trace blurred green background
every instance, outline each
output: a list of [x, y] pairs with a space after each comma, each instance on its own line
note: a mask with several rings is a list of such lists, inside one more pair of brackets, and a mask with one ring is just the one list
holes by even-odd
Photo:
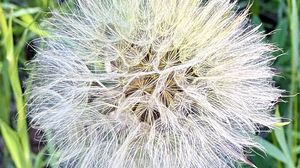
[[[44, 18], [50, 17], [49, 11], [68, 7], [68, 3], [61, 0], [0, 0], [0, 168], [30, 168], [57, 167], [55, 155], [51, 155], [54, 151], [53, 145], [43, 143], [41, 137], [42, 134], [35, 129], [28, 126], [29, 122], [26, 118], [26, 96], [24, 96], [25, 84], [28, 73], [25, 69], [25, 65], [27, 61], [31, 60], [35, 53], [36, 39], [40, 37], [47, 36], [47, 32], [44, 31], [38, 26]], [[287, 91], [285, 97], [283, 97], [284, 102], [278, 104], [274, 113], [279, 117], [287, 118], [271, 133], [260, 134], [255, 140], [265, 148], [264, 152], [255, 149], [249, 156], [249, 160], [259, 168], [300, 168], [300, 132], [298, 120], [299, 118], [299, 89], [300, 85], [299, 38], [299, 24], [300, 0], [238, 0], [239, 10], [243, 10], [251, 3], [250, 17], [253, 24], [257, 25], [261, 25], [261, 30], [268, 34], [266, 41], [274, 44], [282, 50], [273, 54], [279, 56], [273, 65], [276, 69], [279, 75], [274, 78], [277, 86]], [[245, 164], [240, 167], [250, 167]]]

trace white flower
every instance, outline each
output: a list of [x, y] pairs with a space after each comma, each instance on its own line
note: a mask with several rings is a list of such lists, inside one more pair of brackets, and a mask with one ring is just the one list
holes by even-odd
[[251, 136], [259, 131], [261, 126], [271, 127], [277, 121], [271, 114], [274, 104], [277, 103], [282, 91], [276, 88], [272, 79], [274, 73], [270, 65], [274, 59], [271, 54], [275, 48], [263, 41], [265, 36], [258, 31], [258, 27], [252, 27], [247, 19], [247, 12], [236, 13], [236, 2], [231, 3], [226, 0], [77, 0], [77, 7], [70, 13], [54, 13], [46, 24], [52, 36], [42, 40], [42, 44], [35, 59], [31, 64], [32, 71], [28, 93], [29, 115], [34, 123], [44, 130], [52, 133], [51, 141], [55, 143], [61, 167], [105, 168], [208, 168], [237, 167], [240, 162], [248, 163], [246, 158], [250, 148], [257, 147]]

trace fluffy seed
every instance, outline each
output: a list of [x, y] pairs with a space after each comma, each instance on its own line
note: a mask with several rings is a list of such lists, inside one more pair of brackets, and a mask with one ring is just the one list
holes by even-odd
[[247, 12], [236, 13], [236, 2], [231, 3], [225, 0], [81, 0], [77, 0], [77, 7], [68, 13], [55, 13], [45, 24], [52, 36], [41, 39], [41, 46], [36, 57], [30, 64], [32, 71], [27, 91], [28, 97], [29, 115], [34, 123], [42, 130], [51, 133], [51, 140], [55, 145], [60, 159], [58, 164], [62, 167], [143, 168], [149, 167], [158, 168], [206, 168], [237, 167], [240, 162], [247, 163], [247, 149], [258, 146], [251, 137], [263, 126], [270, 127], [277, 120], [270, 114], [282, 91], [274, 87], [272, 79], [274, 73], [270, 65], [274, 59], [271, 54], [275, 48], [263, 41], [264, 35], [258, 32], [258, 27], [252, 27], [247, 19]]

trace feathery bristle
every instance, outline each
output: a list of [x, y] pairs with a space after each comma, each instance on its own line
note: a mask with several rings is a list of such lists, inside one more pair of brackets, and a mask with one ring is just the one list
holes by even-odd
[[258, 27], [252, 27], [247, 19], [247, 12], [236, 13], [236, 2], [231, 3], [225, 0], [91, 0], [77, 0], [77, 7], [70, 13], [55, 13], [45, 24], [51, 35], [41, 40], [41, 46], [36, 57], [30, 64], [32, 71], [27, 92], [28, 96], [29, 115], [37, 126], [53, 135], [50, 140], [55, 144], [60, 159], [58, 165], [65, 167], [142, 168], [147, 167], [160, 168], [205, 168], [238, 167], [238, 162], [247, 163], [245, 148], [259, 147], [251, 137], [256, 132], [260, 131], [258, 125], [270, 127], [277, 121], [271, 114], [274, 104], [277, 103], [282, 91], [275, 87], [272, 78], [275, 74], [270, 66], [273, 60], [272, 53], [276, 48], [262, 40], [266, 37], [258, 31]]

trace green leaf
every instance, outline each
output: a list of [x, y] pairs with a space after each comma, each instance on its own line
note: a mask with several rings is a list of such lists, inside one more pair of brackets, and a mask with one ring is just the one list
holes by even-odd
[[34, 33], [40, 36], [47, 36], [48, 34], [48, 32], [41, 29], [39, 27], [36, 23], [34, 19], [31, 15], [27, 14], [22, 16], [21, 15], [21, 20], [17, 19], [14, 19], [14, 23], [15, 22], [19, 24], [25, 28], [28, 29]]
[[288, 163], [288, 161], [286, 157], [282, 151], [275, 146], [269, 142], [260, 137], [257, 136], [254, 138], [256, 142], [260, 144], [265, 150], [266, 153], [271, 156], [278, 160], [283, 162], [284, 163]]
[[13, 17], [18, 17], [26, 15], [34, 14], [39, 12], [42, 10], [38, 7], [33, 7], [35, 8], [22, 8], [18, 10], [13, 13]]
[[8, 62], [6, 59], [7, 55], [12, 52], [11, 45], [12, 47], [12, 38], [10, 37], [11, 33], [11, 28], [9, 27], [10, 23], [7, 23], [2, 7], [0, 5], [0, 28], [1, 36], [3, 43], [1, 44], [5, 47], [4, 48], [3, 50], [1, 49], [0, 51], [2, 51], [0, 59], [1, 59], [2, 63], [2, 67], [0, 79], [1, 88], [0, 89], [1, 96], [0, 107], [0, 117], [3, 121], [8, 122], [9, 118], [10, 109], [9, 105], [10, 101], [10, 88], [8, 71], [9, 65], [8, 67]]
[[25, 160], [23, 156], [22, 145], [21, 147], [20, 141], [18, 137], [18, 133], [13, 130], [2, 120], [0, 120], [0, 124], [1, 132], [2, 133], [5, 144], [6, 145], [11, 156], [17, 168], [23, 168], [23, 167], [25, 164]]
[[259, 15], [260, 11], [260, 1], [254, 0], [252, 2], [251, 11], [253, 14], [254, 15]]
[[30, 168], [31, 166], [31, 162], [30, 151], [28, 135], [27, 131], [26, 114], [24, 107], [25, 106], [23, 98], [23, 95], [20, 83], [21, 83], [19, 77], [18, 70], [17, 57], [15, 56], [14, 49], [13, 33], [12, 22], [12, 10], [9, 16], [9, 18], [7, 22], [2, 9], [0, 5], [0, 16], [1, 28], [3, 33], [5, 53], [6, 57], [6, 61], [8, 64], [7, 70], [9, 76], [10, 84], [12, 88], [16, 104], [17, 111], [18, 113], [17, 126], [18, 134], [17, 134], [20, 139], [20, 143], [22, 147], [22, 153], [19, 153], [24, 156], [25, 160], [25, 164], [22, 165], [22, 168]]
[[[282, 150], [287, 160], [286, 164], [291, 168], [293, 168], [294, 167], [292, 159], [290, 153], [287, 142], [285, 137], [285, 133], [283, 128], [281, 127], [276, 127], [274, 131], [275, 135], [280, 147]], [[276, 117], [280, 118], [279, 106], [278, 108], [277, 106], [275, 113]]]
[[44, 157], [47, 147], [45, 147], [41, 150], [40, 150], [38, 154], [35, 158], [35, 163], [33, 168], [43, 168], [45, 165], [45, 159], [44, 161], [45, 157]]
[[24, 47], [26, 43], [28, 31], [28, 29], [26, 29], [23, 33], [21, 38], [18, 43], [15, 49], [15, 52], [16, 58], [18, 61], [19, 55], [20, 57], [21, 52]]
[[279, 22], [276, 28], [275, 32], [271, 38], [271, 42], [275, 44], [280, 48], [284, 48], [288, 38], [287, 39], [288, 35], [288, 19], [286, 18], [282, 18], [284, 19], [279, 20]]

